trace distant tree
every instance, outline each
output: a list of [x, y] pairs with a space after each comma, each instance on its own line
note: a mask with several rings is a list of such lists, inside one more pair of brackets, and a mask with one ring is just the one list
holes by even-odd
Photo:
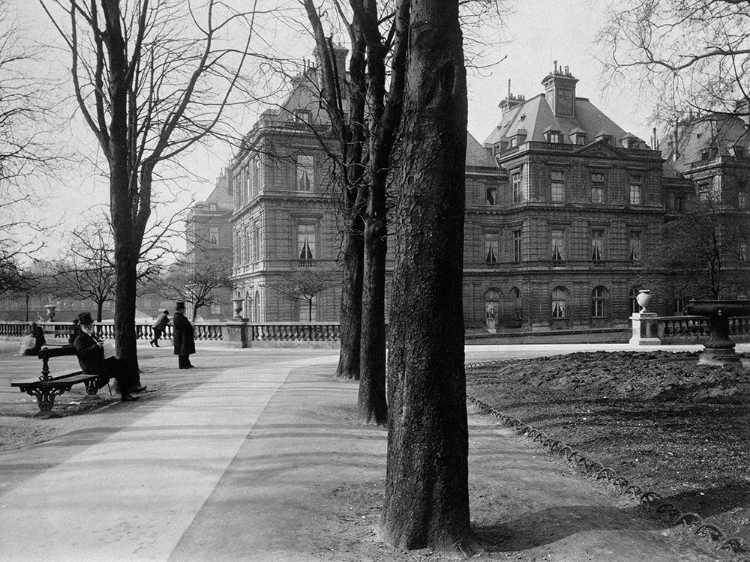
[[702, 194], [701, 198], [665, 225], [665, 242], [661, 251], [649, 259], [648, 269], [666, 271], [667, 291], [670, 294], [719, 299], [745, 293], [750, 286], [748, 279], [750, 275], [750, 256], [745, 255], [750, 247], [750, 216], [745, 212], [727, 210], [709, 194]]
[[114, 298], [117, 277], [113, 257], [113, 244], [111, 238], [111, 230], [89, 225], [73, 233], [74, 242], [69, 251], [68, 257], [57, 263], [58, 295], [82, 301], [89, 300], [96, 304], [96, 320], [101, 322], [104, 304]]
[[286, 272], [281, 275], [281, 282], [274, 286], [274, 291], [286, 298], [293, 301], [302, 301], [307, 311], [307, 321], [312, 321], [312, 312], [315, 299], [318, 295], [329, 288], [338, 284], [336, 281], [338, 277], [335, 270], [312, 268], [303, 268], [290, 272]]
[[205, 307], [221, 303], [221, 296], [218, 292], [219, 289], [232, 289], [232, 265], [231, 258], [224, 256], [207, 256], [197, 265], [192, 264], [183, 258], [170, 268], [166, 276], [161, 280], [159, 292], [166, 299], [179, 300], [193, 304], [191, 318], [195, 322], [199, 309]]

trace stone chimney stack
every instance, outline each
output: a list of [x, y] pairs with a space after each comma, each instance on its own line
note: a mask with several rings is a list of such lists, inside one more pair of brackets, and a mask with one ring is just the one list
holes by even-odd
[[509, 78], [508, 83], [507, 98], [500, 102], [498, 106], [502, 111], [503, 115], [504, 115], [514, 107], [521, 104], [525, 102], [525, 96], [519, 95], [514, 97], [511, 92], [511, 81]]
[[553, 72], [546, 76], [541, 84], [545, 87], [545, 96], [549, 105], [555, 116], [562, 117], [575, 117], [576, 84], [578, 81], [570, 72], [568, 66], [558, 68], [557, 61], [554, 61], [554, 67]]

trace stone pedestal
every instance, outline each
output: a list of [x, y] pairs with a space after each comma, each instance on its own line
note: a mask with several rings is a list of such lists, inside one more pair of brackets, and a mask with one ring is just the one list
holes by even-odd
[[630, 318], [632, 326], [632, 336], [628, 343], [631, 345], [661, 345], [661, 341], [658, 337], [658, 330], [657, 313], [640, 312], [642, 313], [634, 313]]
[[226, 342], [229, 347], [244, 348], [249, 347], [248, 332], [248, 326], [247, 321], [235, 321], [226, 323], [226, 332], [227, 338]]

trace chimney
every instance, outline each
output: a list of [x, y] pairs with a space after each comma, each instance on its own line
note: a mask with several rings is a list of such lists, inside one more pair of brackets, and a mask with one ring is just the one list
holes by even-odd
[[554, 68], [552, 72], [543, 79], [542, 84], [545, 88], [545, 96], [549, 105], [555, 116], [562, 117], [575, 117], [576, 84], [578, 81], [570, 72], [568, 66], [558, 68], [557, 61], [554, 61]]
[[[345, 99], [347, 90], [345, 86], [347, 73], [346, 58], [349, 50], [339, 45], [335, 45], [330, 39], [328, 43], [332, 47], [333, 55], [334, 71], [337, 73], [339, 86], [341, 90], [342, 97]], [[317, 66], [317, 70], [316, 74], [318, 87], [323, 88], [322, 77], [322, 67], [319, 50], [316, 45], [313, 51]], [[310, 70], [315, 70], [311, 63]]]
[[499, 103], [498, 107], [502, 110], [502, 114], [504, 115], [514, 107], [521, 104], [525, 102], [525, 96], [519, 95], [514, 97], [511, 92], [511, 81], [509, 78], [508, 83], [507, 97]]

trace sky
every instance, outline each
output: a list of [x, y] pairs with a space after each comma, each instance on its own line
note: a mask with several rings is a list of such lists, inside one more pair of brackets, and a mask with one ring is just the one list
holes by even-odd
[[[506, 97], [509, 79], [512, 93], [530, 98], [544, 91], [540, 81], [552, 70], [555, 60], [559, 67], [568, 66], [571, 73], [578, 79], [577, 96], [587, 98], [624, 129], [650, 143], [651, 125], [648, 121], [649, 107], [637, 97], [638, 87], [613, 85], [607, 81], [594, 55], [599, 49], [594, 41], [605, 20], [605, 8], [609, 1], [601, 0], [513, 0], [505, 2], [510, 11], [501, 29], [489, 27], [483, 31], [487, 38], [484, 54], [485, 61], [501, 61], [490, 68], [469, 72], [469, 132], [481, 143], [487, 138], [502, 116], [497, 104]], [[105, 177], [88, 174], [74, 174], [54, 187], [46, 203], [50, 207], [44, 211], [76, 220], [90, 212], [93, 204], [106, 202], [108, 193]], [[230, 146], [215, 144], [207, 150], [200, 150], [190, 156], [185, 165], [204, 179], [200, 182], [185, 180], [183, 200], [190, 194], [197, 200], [204, 200], [214, 188], [214, 181], [233, 155]], [[41, 37], [54, 37], [55, 33], [36, 0], [9, 0], [18, 8], [20, 17]], [[290, 56], [311, 59], [312, 39], [306, 45], [304, 35], [299, 35], [298, 40], [288, 42]], [[72, 145], [80, 143], [96, 147], [90, 132], [85, 127], [71, 128], [68, 134]], [[59, 69], [69, 65], [67, 52], [49, 50], [49, 63]], [[248, 111], [239, 130], [250, 130], [259, 111]]]

